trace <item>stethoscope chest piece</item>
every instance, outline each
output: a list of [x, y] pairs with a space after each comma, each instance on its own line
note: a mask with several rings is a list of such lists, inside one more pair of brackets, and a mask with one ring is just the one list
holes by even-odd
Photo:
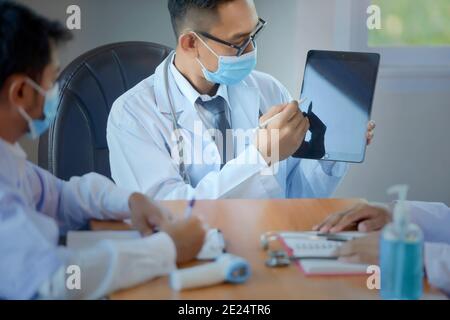
[[270, 251], [269, 254], [269, 258], [265, 260], [265, 265], [268, 267], [272, 268], [279, 267], [286, 267], [290, 265], [291, 264], [291, 260], [286, 252], [285, 252], [281, 250], [278, 250], [274, 251]]

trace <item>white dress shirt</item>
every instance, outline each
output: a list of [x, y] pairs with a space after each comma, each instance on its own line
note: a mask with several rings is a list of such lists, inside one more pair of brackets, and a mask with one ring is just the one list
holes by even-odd
[[170, 70], [174, 78], [177, 87], [180, 91], [186, 98], [189, 102], [189, 104], [194, 106], [198, 113], [200, 118], [203, 122], [207, 129], [215, 129], [213, 123], [210, 112], [201, 105], [196, 102], [200, 99], [205, 102], [212, 100], [218, 97], [222, 97], [226, 103], [226, 117], [232, 128], [232, 123], [230, 103], [228, 95], [228, 89], [226, 85], [219, 85], [217, 89], [216, 95], [212, 97], [208, 95], [202, 95], [196, 90], [193, 87], [185, 77], [181, 73], [175, 66], [173, 61], [170, 66]]

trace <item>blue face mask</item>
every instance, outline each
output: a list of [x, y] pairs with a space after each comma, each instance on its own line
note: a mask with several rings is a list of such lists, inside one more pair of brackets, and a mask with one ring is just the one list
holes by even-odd
[[45, 97], [43, 114], [44, 112], [44, 119], [32, 119], [25, 111], [22, 107], [18, 109], [20, 113], [28, 123], [29, 130], [28, 137], [32, 139], [38, 139], [41, 135], [47, 131], [50, 125], [56, 116], [56, 114], [59, 102], [59, 85], [56, 83], [52, 89], [46, 91], [32, 80], [27, 78], [27, 83], [31, 86], [43, 96]]
[[204, 76], [210, 83], [229, 85], [235, 85], [243, 80], [255, 69], [257, 62], [257, 47], [253, 51], [238, 57], [236, 56], [219, 56], [204, 42], [202, 38], [196, 35], [201, 42], [218, 58], [218, 69], [214, 72], [209, 71], [201, 62], [197, 57], [197, 62], [201, 65]]

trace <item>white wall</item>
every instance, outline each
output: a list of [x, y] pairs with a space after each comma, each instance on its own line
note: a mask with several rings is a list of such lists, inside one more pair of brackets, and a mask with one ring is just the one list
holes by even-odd
[[[353, 165], [350, 172], [336, 193], [337, 197], [362, 197], [377, 201], [385, 201], [389, 199], [385, 193], [386, 188], [395, 183], [408, 183], [411, 187], [410, 198], [429, 201], [443, 201], [450, 205], [450, 134], [448, 130], [450, 117], [450, 90], [412, 91], [398, 91], [388, 83], [386, 79], [380, 78], [374, 105], [373, 118], [378, 124], [374, 144], [369, 148], [365, 164]], [[309, 49], [336, 49], [336, 22], [336, 9], [343, 9], [341, 0], [255, 0], [260, 16], [268, 20], [269, 24], [259, 42], [259, 62], [258, 69], [272, 74], [285, 84], [294, 97], [298, 97], [306, 54]], [[54, 18], [65, 19], [65, 9], [70, 4], [78, 4], [82, 11], [82, 30], [75, 33], [76, 37], [63, 53], [63, 64], [67, 63], [80, 54], [99, 45], [117, 41], [134, 40], [147, 40], [173, 46], [175, 41], [171, 28], [165, 0], [20, 0], [45, 14]], [[26, 147], [32, 159], [37, 159], [33, 144]], [[345, 39], [339, 38], [338, 47], [346, 47]]]

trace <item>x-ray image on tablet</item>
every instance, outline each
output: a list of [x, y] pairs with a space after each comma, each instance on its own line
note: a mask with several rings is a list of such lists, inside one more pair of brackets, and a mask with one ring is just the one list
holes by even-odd
[[301, 97], [307, 98], [301, 106], [304, 113], [310, 119], [310, 128], [301, 147], [293, 156], [298, 158], [317, 159], [360, 163], [364, 161], [366, 146], [366, 138], [367, 126], [370, 118], [379, 64], [379, 54], [370, 53], [337, 52], [312, 50], [308, 54], [301, 93]]

